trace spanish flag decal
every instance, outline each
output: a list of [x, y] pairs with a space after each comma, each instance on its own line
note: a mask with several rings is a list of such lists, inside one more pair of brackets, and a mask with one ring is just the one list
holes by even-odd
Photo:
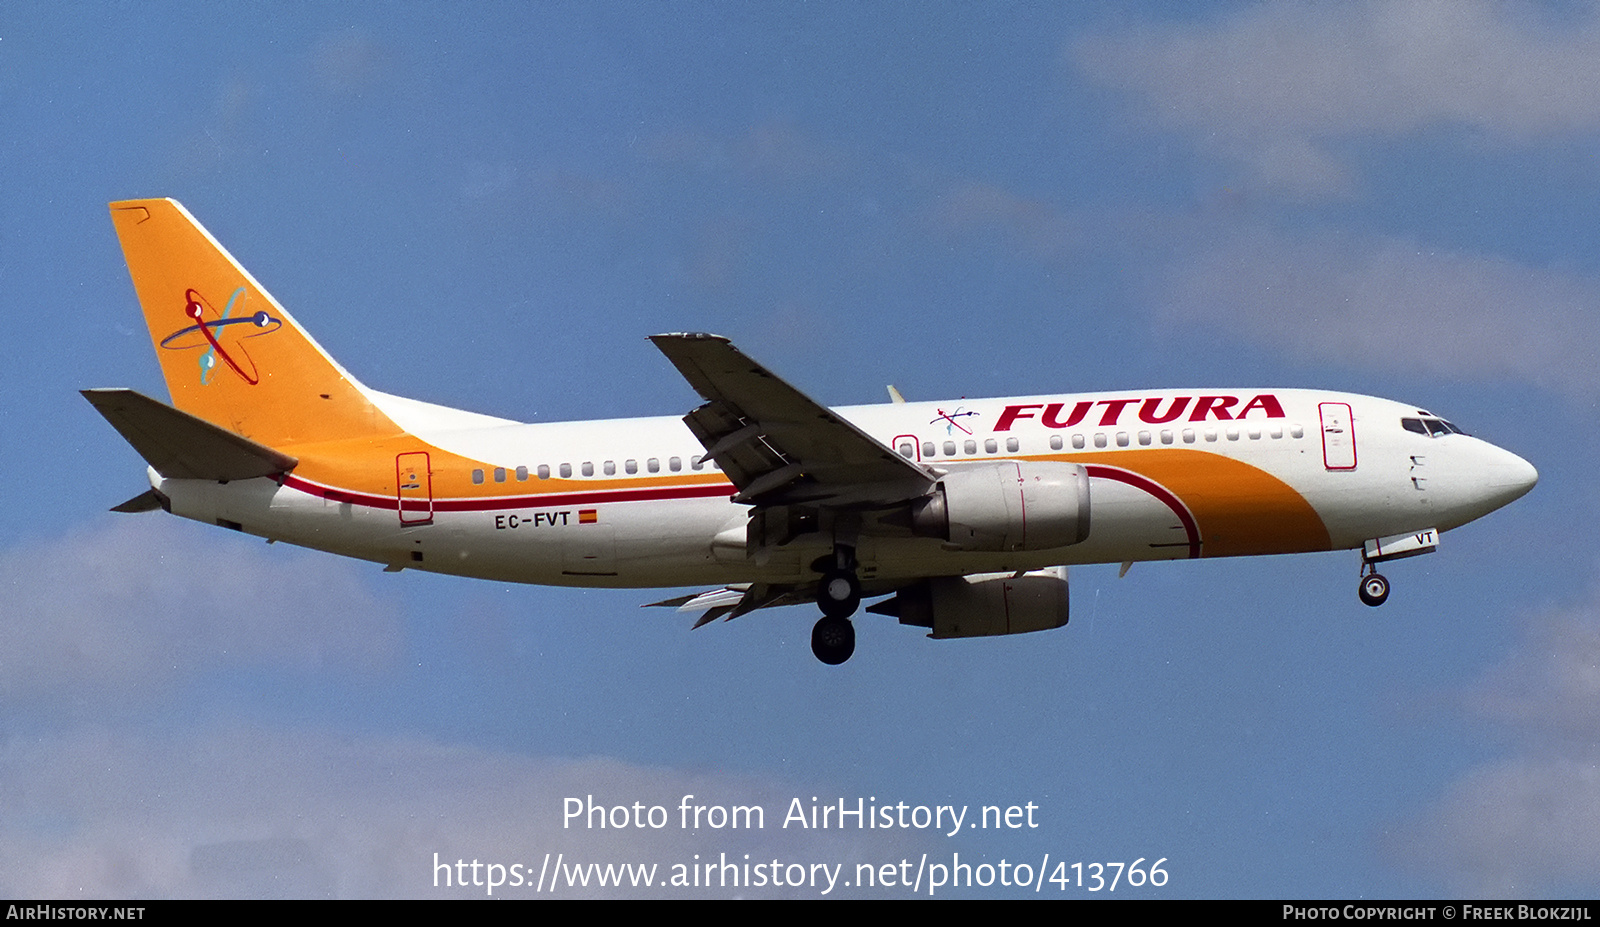
[[579, 509], [579, 524], [594, 524], [598, 522], [598, 513], [596, 509]]

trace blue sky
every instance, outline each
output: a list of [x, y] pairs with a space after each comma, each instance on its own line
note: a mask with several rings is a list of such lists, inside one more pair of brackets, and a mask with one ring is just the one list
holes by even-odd
[[[1171, 882], [1116, 896], [1592, 896], [1600, 891], [1600, 549], [1592, 539], [1600, 252], [1600, 17], [1584, 5], [1398, 2], [1341, 4], [663, 4], [7, 5], [0, 12], [0, 321], [0, 459], [10, 477], [0, 529], [0, 887], [6, 896], [476, 896], [433, 886], [432, 860], [682, 862], [721, 853], [804, 862], [1166, 859]], [[104, 203], [147, 195], [179, 198], [356, 377], [385, 391], [527, 421], [684, 413], [697, 400], [644, 336], [673, 330], [716, 330], [823, 402], [879, 402], [889, 381], [914, 398], [1193, 386], [1325, 386], [1415, 402], [1534, 462], [1542, 478], [1533, 494], [1387, 571], [1396, 591], [1381, 611], [1357, 603], [1355, 553], [1074, 569], [1070, 627], [1018, 638], [938, 642], [863, 615], [856, 657], [830, 670], [809, 655], [810, 608], [770, 611], [691, 632], [683, 615], [637, 608], [663, 593], [514, 587], [380, 569], [170, 519], [105, 512], [142, 489], [143, 463], [75, 392], [120, 385], [165, 395]], [[1001, 833], [801, 832], [776, 826], [789, 800], [1039, 806], [1039, 827]], [[762, 832], [563, 830], [563, 798], [674, 806], [683, 795], [768, 808]]]

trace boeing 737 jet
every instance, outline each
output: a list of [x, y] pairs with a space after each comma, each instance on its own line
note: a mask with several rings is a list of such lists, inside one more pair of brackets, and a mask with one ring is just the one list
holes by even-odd
[[1390, 593], [1377, 563], [1435, 551], [1440, 536], [1528, 493], [1538, 478], [1531, 464], [1416, 406], [1360, 395], [1299, 389], [1195, 389], [904, 402], [834, 409], [822, 406], [715, 334], [674, 333], [651, 339], [704, 402], [683, 416], [530, 425], [394, 396], [366, 387], [337, 364], [179, 203], [158, 199], [112, 203], [111, 213], [172, 401], [168, 404], [129, 389], [89, 389], [83, 394], [148, 463], [150, 489], [115, 510], [154, 510], [384, 565], [512, 582], [591, 587], [715, 587], [653, 604], [703, 613], [694, 627], [773, 606], [816, 602], [822, 613], [811, 634], [814, 654], [826, 664], [843, 663], [856, 647], [852, 618], [864, 598], [881, 599], [866, 609], [947, 639], [1059, 628], [1068, 621], [1067, 565], [1359, 549], [1360, 599], [1375, 607]]

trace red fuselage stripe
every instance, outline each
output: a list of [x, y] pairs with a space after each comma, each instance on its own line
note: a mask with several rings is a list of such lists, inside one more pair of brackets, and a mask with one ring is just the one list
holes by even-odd
[[[725, 484], [657, 487], [535, 494], [506, 497], [482, 498], [433, 499], [432, 504], [434, 512], [468, 512], [600, 504], [614, 502], [730, 497], [736, 490]], [[350, 491], [322, 485], [293, 476], [285, 477], [284, 485], [308, 494], [336, 502], [349, 503], [382, 509], [396, 510], [400, 502], [397, 498]], [[407, 499], [409, 504], [416, 507], [422, 500]]]

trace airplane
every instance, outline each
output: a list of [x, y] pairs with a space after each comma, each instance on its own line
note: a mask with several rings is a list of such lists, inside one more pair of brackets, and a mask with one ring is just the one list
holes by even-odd
[[1359, 549], [1361, 602], [1377, 607], [1390, 593], [1377, 564], [1436, 551], [1439, 535], [1507, 505], [1534, 487], [1538, 473], [1528, 462], [1412, 405], [1363, 395], [1302, 389], [1188, 389], [908, 402], [891, 386], [889, 403], [832, 409], [817, 403], [717, 334], [672, 332], [650, 338], [704, 402], [683, 416], [527, 424], [391, 395], [367, 387], [342, 368], [180, 204], [168, 198], [111, 202], [110, 211], [171, 399], [169, 404], [126, 388], [84, 390], [87, 399], [147, 462], [150, 488], [113, 511], [155, 511], [381, 564], [499, 581], [583, 587], [716, 587], [650, 604], [702, 613], [694, 628], [768, 607], [815, 602], [823, 614], [812, 630], [812, 651], [824, 664], [842, 664], [855, 652], [854, 616], [865, 598], [882, 599], [866, 608], [942, 639], [1033, 632], [1068, 623], [1068, 565], [1240, 556]]

